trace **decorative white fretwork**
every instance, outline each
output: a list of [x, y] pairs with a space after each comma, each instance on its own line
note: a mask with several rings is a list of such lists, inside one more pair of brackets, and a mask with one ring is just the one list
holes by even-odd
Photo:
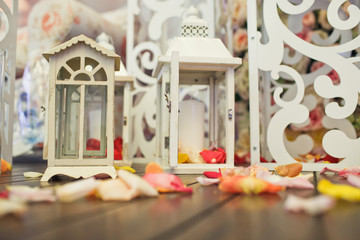
[[191, 4], [195, 4], [200, 11], [203, 17], [208, 23], [208, 33], [210, 37], [214, 37], [215, 28], [214, 25], [215, 21], [214, 19], [215, 13], [214, 0], [191, 1], [181, 0], [169, 0], [165, 1], [153, 0], [128, 0], [128, 6], [127, 51], [126, 66], [129, 74], [136, 78], [134, 85], [135, 90], [132, 93], [132, 107], [130, 124], [130, 129], [132, 129], [129, 152], [130, 157], [135, 157], [134, 160], [138, 162], [145, 161], [154, 160], [155, 156], [155, 147], [156, 109], [155, 103], [156, 95], [156, 79], [151, 76], [152, 70], [155, 68], [158, 56], [165, 52], [171, 39], [175, 36], [179, 36], [181, 18], [184, 12]]
[[[311, 137], [304, 132], [291, 141], [287, 139], [286, 132], [287, 128], [301, 128], [310, 124], [309, 112], [317, 107], [319, 96], [323, 99], [321, 103], [324, 108], [321, 124], [327, 130], [322, 139], [322, 146], [326, 153], [333, 157], [342, 159], [336, 166], [342, 167], [360, 164], [357, 157], [360, 153], [359, 147], [360, 141], [354, 128], [347, 118], [353, 114], [357, 108], [360, 83], [357, 78], [360, 74], [360, 70], [356, 65], [360, 60], [358, 54], [354, 56], [353, 52], [360, 47], [360, 36], [353, 37], [352, 29], [359, 25], [360, 19], [359, 1], [333, 0], [263, 0], [262, 7], [263, 15], [263, 29], [262, 33], [257, 32], [256, 27], [257, 6], [256, 1], [248, 0], [249, 61], [251, 128], [251, 145], [252, 163], [259, 162], [260, 150], [259, 146], [261, 141], [261, 153], [269, 160], [274, 159], [279, 165], [294, 162], [296, 158], [311, 151], [314, 147], [314, 143]], [[304, 15], [317, 10], [327, 10], [327, 18], [329, 26], [333, 29], [328, 37], [324, 38], [319, 31], [311, 34], [311, 39], [306, 39], [302, 36]], [[306, 71], [302, 72], [293, 66], [304, 60], [320, 62], [319, 68], [310, 73]], [[320, 170], [329, 164], [304, 163], [304, 170]], [[339, 75], [339, 82], [334, 82], [329, 75], [334, 72]], [[287, 16], [286, 24], [279, 13]], [[263, 133], [260, 138], [259, 118]], [[346, 2], [350, 5], [345, 9], [341, 6]], [[258, 115], [260, 105], [262, 116]], [[257, 81], [260, 73], [261, 81]], [[259, 105], [259, 96], [262, 101]]]
[[12, 152], [13, 130], [13, 120], [14, 116], [13, 112], [14, 106], [14, 87], [15, 73], [16, 51], [16, 42], [18, 6], [18, 0], [8, 1], [0, 0], [0, 63], [1, 61], [0, 70], [0, 146], [0, 154], [2, 158], [11, 164], [12, 162]]

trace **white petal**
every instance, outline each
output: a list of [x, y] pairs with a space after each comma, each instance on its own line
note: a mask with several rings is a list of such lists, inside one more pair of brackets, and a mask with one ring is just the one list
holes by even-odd
[[146, 181], [140, 177], [134, 174], [124, 170], [118, 170], [117, 173], [118, 177], [124, 181], [131, 189], [134, 193], [134, 194], [138, 192], [142, 195], [151, 197], [158, 196], [158, 191], [154, 188]]
[[92, 176], [92, 178], [78, 180], [70, 183], [65, 184], [56, 188], [56, 194], [58, 198], [61, 202], [71, 202], [77, 200], [86, 196], [93, 191], [99, 186], [100, 182], [100, 181], [96, 180]]

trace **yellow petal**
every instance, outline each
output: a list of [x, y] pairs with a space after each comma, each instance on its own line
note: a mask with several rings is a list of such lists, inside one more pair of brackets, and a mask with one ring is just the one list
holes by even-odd
[[189, 158], [188, 154], [184, 153], [178, 153], [178, 163], [180, 164], [184, 163], [188, 163], [189, 162]]
[[135, 173], [136, 171], [136, 170], [129, 166], [125, 166], [119, 167], [114, 165], [114, 166], [116, 170], [120, 170], [120, 169], [128, 171], [132, 173]]
[[358, 188], [347, 185], [341, 184], [334, 184], [327, 180], [323, 179], [318, 183], [317, 187], [319, 192], [336, 198], [354, 202], [356, 201], [360, 201], [360, 189]]

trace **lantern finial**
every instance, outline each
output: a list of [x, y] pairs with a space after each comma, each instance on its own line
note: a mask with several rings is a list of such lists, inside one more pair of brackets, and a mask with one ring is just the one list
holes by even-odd
[[199, 11], [193, 6], [192, 6], [184, 13], [184, 18], [182, 22], [182, 27], [181, 36], [184, 37], [208, 37], [208, 25], [206, 21], [198, 17], [200, 16]]
[[100, 45], [105, 48], [111, 51], [115, 52], [115, 50], [111, 36], [110, 36], [103, 32], [102, 34], [101, 32], [101, 34], [97, 36], [96, 41]]

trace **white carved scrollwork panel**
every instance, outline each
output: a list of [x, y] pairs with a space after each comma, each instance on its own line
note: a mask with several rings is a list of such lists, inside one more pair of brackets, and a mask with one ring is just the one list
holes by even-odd
[[155, 66], [157, 58], [166, 51], [171, 39], [180, 34], [180, 28], [181, 18], [184, 11], [193, 4], [199, 9], [204, 19], [208, 21], [209, 27], [209, 36], [213, 37], [215, 32], [214, 21], [215, 10], [214, 5], [214, 0], [202, 0], [198, 1], [178, 0], [168, 0], [164, 1], [156, 0], [128, 0], [127, 35], [127, 49], [126, 66], [128, 73], [136, 78], [132, 95], [132, 103], [130, 127], [132, 130], [129, 149], [130, 157], [139, 162], [154, 160], [155, 154], [155, 146], [156, 108], [155, 104], [156, 96], [156, 79], [151, 76], [152, 71]]
[[[252, 81], [257, 81], [259, 73], [262, 77], [259, 82], [260, 96], [264, 103], [260, 106], [262, 117], [262, 133], [253, 125], [252, 153], [254, 157], [253, 162], [259, 161], [256, 157], [260, 150], [256, 148], [258, 142], [262, 142], [261, 153], [268, 161], [275, 160], [277, 164], [284, 164], [293, 162], [302, 158], [306, 154], [314, 154], [317, 143], [313, 138], [320, 138], [322, 153], [339, 159], [338, 166], [350, 166], [359, 164], [357, 157], [360, 153], [359, 139], [352, 123], [348, 120], [358, 108], [360, 84], [356, 76], [360, 76], [360, 71], [358, 67], [359, 60], [360, 35], [353, 35], [353, 29], [358, 27], [360, 22], [360, 14], [359, 1], [333, 0], [262, 0], [263, 29], [260, 34], [256, 29], [249, 29], [249, 63], [258, 73], [250, 71], [253, 77], [250, 81], [250, 94], [256, 97], [253, 93], [259, 89]], [[315, 17], [321, 17], [325, 12], [327, 19], [328, 35], [320, 29], [325, 27], [325, 20], [319, 23], [324, 25], [315, 31], [314, 25], [306, 26], [312, 23], [308, 18]], [[318, 164], [313, 161], [304, 161], [304, 169], [311, 170], [321, 170], [327, 163]], [[254, 2], [248, 0], [248, 11], [255, 9]], [[311, 129], [307, 126], [312, 124], [316, 117], [318, 125]], [[253, 12], [248, 12], [248, 21], [256, 21], [255, 17], [250, 17]], [[256, 116], [257, 109], [252, 107], [252, 116]], [[256, 51], [250, 51], [250, 44], [254, 44]], [[313, 30], [308, 34], [307, 29]]]

